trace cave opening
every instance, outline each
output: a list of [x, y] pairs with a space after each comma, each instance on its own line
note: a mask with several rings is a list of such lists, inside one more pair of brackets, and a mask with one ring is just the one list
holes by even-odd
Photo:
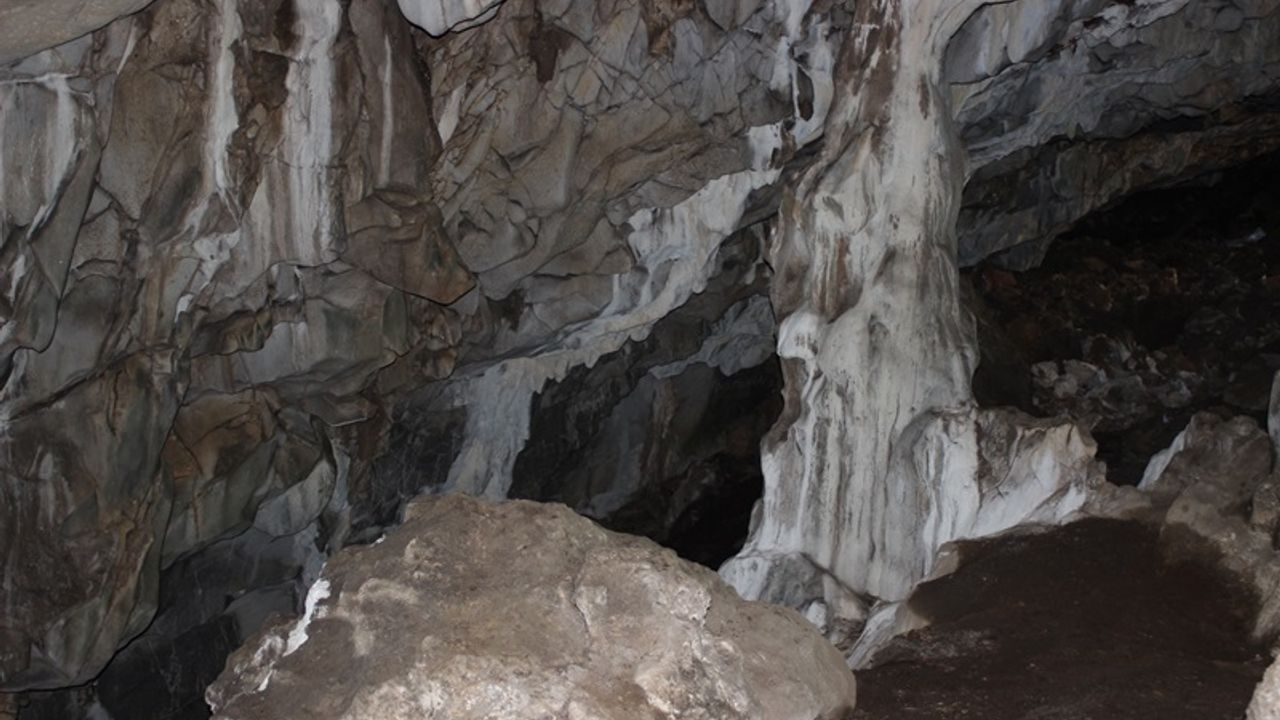
[[1125, 196], [1084, 217], [1042, 249], [1042, 257], [1026, 268], [1026, 252], [993, 257], [962, 272], [967, 302], [977, 322], [981, 362], [974, 376], [974, 398], [985, 407], [1013, 406], [1039, 418], [1066, 419], [1088, 432], [1097, 444], [1112, 502], [1149, 503], [1131, 513], [958, 543], [948, 550], [948, 571], [919, 585], [905, 604], [913, 620], [861, 665], [858, 718], [1027, 717], [1232, 719], [1244, 716], [1254, 686], [1269, 664], [1267, 618], [1274, 613], [1275, 585], [1243, 571], [1252, 561], [1269, 562], [1280, 542], [1273, 506], [1273, 450], [1266, 431], [1280, 355], [1280, 155], [1269, 154], [1229, 168]]
[[975, 395], [984, 405], [1013, 405], [1038, 416], [1066, 415], [1091, 431], [1112, 483], [1137, 486], [1150, 459], [1172, 442], [1197, 412], [1211, 412], [1226, 420], [1243, 414], [1265, 428], [1273, 375], [1280, 366], [1280, 154], [1273, 155], [1167, 187], [1135, 193], [1087, 216], [1051, 244], [1038, 266], [1018, 272], [1002, 268], [999, 256], [966, 272], [977, 293], [982, 364], [975, 376]]

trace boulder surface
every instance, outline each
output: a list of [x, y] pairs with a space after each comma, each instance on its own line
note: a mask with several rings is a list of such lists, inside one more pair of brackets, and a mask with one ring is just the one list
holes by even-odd
[[609, 532], [562, 506], [521, 502], [491, 503], [455, 494], [417, 499], [407, 507], [405, 524], [374, 545], [348, 548], [334, 557], [310, 592], [302, 620], [270, 629], [235, 654], [206, 696], [217, 718], [240, 720], [302, 718], [522, 718], [659, 720], [665, 718], [831, 720], [852, 716], [856, 684], [840, 655], [799, 614], [784, 608], [742, 600], [711, 571], [682, 560], [647, 540]]

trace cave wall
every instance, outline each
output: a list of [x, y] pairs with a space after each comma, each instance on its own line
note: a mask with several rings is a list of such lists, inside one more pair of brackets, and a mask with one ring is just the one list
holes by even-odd
[[[528, 430], [532, 397], [545, 383], [647, 336], [652, 325], [701, 291], [722, 269], [721, 242], [770, 214], [786, 157], [818, 134], [815, 121], [784, 132], [783, 120], [824, 101], [812, 82], [792, 93], [809, 62], [830, 61], [814, 22], [795, 7], [752, 4], [506, 2], [499, 21], [436, 39], [416, 31], [390, 2], [165, 0], [83, 37], [28, 57], [2, 70], [0, 227], [5, 268], [3, 517], [4, 604], [0, 689], [13, 690], [82, 684], [155, 617], [162, 569], [251, 528], [277, 538], [313, 531], [321, 548], [376, 534], [399, 505], [375, 467], [422, 387], [441, 401], [422, 410], [458, 419], [459, 452], [449, 461], [444, 488], [503, 495]], [[429, 479], [397, 477], [407, 497]], [[707, 361], [694, 346], [668, 361]], [[752, 325], [767, 342], [770, 322]]]
[[1277, 83], [1280, 78], [1280, 3], [1269, 0], [1175, 1], [1119, 3], [1098, 0], [1081, 2], [1022, 2], [989, 4], [970, 17], [952, 40], [943, 64], [959, 133], [969, 153], [972, 176], [965, 189], [959, 222], [961, 263], [968, 266], [996, 253], [1004, 265], [1021, 270], [1039, 263], [1050, 242], [1084, 216], [1132, 193], [1235, 166], [1280, 148]]
[[[697, 434], [663, 398], [712, 369], [727, 378], [761, 364], [775, 341], [785, 386], [783, 415], [764, 443], [765, 492], [746, 550], [723, 571], [744, 594], [800, 605], [832, 632], [852, 633], [875, 601], [902, 598], [946, 541], [1073, 513], [1099, 480], [1091, 442], [1073, 427], [975, 407], [970, 394], [975, 334], [958, 298], [957, 265], [1014, 248], [1030, 258], [1061, 226], [1124, 192], [1234, 162], [1270, 147], [1255, 134], [1274, 127], [1276, 2], [942, 2], [930, 0], [505, 0], [161, 0], [149, 5], [99, 0], [52, 33], [25, 3], [0, 10], [0, 184], [0, 548], [5, 603], [0, 611], [0, 691], [82, 684], [156, 617], [161, 574], [252, 529], [261, 542], [305, 536], [316, 551], [376, 537], [419, 490], [567, 498], [584, 511], [636, 495], [650, 468], [684, 477], [694, 456], [632, 461], [613, 483], [591, 464]], [[564, 444], [553, 429], [575, 417], [605, 430]], [[609, 393], [565, 392], [599, 380]], [[679, 312], [702, 318], [695, 328], [676, 327]]]

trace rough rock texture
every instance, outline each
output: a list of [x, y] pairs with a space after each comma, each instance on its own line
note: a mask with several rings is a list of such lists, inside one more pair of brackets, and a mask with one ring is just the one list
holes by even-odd
[[1253, 631], [1258, 639], [1269, 643], [1280, 637], [1280, 547], [1275, 546], [1273, 529], [1251, 523], [1251, 506], [1273, 467], [1271, 438], [1250, 418], [1239, 417], [1227, 422], [1209, 414], [1197, 414], [1169, 448], [1153, 457], [1139, 488], [1153, 497], [1156, 507], [1167, 508], [1162, 519], [1162, 540], [1172, 557], [1187, 556], [1210, 559], [1236, 577], [1258, 597], [1259, 608]]
[[[367, 111], [395, 87], [425, 113], [408, 30], [396, 12], [365, 1], [349, 27], [337, 1], [292, 5], [171, 0], [87, 38], [31, 58], [6, 71], [2, 163], [32, 180], [2, 187], [0, 230], [11, 267], [1, 348], [6, 367], [4, 483], [5, 638], [0, 687], [69, 685], [93, 677], [120, 644], [146, 626], [156, 607], [156, 583], [161, 566], [254, 523], [281, 536], [299, 531], [324, 510], [358, 454], [337, 431], [366, 413], [358, 396], [373, 371], [430, 342], [430, 316], [434, 300], [453, 300], [471, 282], [446, 241], [431, 235], [428, 206], [401, 188], [418, 185], [433, 139], [393, 121], [371, 123]], [[381, 238], [375, 257], [391, 254], [418, 279], [402, 288], [360, 249], [364, 229]], [[369, 135], [378, 136], [384, 154], [370, 153]], [[339, 243], [333, 228], [341, 226], [351, 241]]]
[[[1270, 128], [1274, 2], [1221, 7], [1212, 19], [1186, 1], [993, 5], [965, 23], [980, 2], [845, 0], [162, 0], [96, 31], [0, 68], [0, 690], [71, 686], [96, 676], [116, 650], [147, 627], [158, 606], [162, 570], [251, 528], [275, 538], [315, 532], [317, 546], [371, 538], [425, 485], [503, 498], [535, 430], [571, 373], [634, 348], [700, 293], [717, 295], [703, 336], [663, 354], [644, 390], [596, 398], [564, 414], [609, 419], [606, 439], [646, 418], [646, 429], [694, 448], [659, 391], [754, 358], [773, 329], [736, 289], [776, 270], [770, 281], [787, 408], [765, 449], [766, 496], [749, 550], [755, 572], [794, 561], [807, 580], [801, 597], [832, 625], [860, 622], [867, 601], [900, 596], [927, 570], [939, 540], [1068, 511], [1089, 481], [1089, 444], [1068, 427], [1055, 430], [973, 409], [974, 339], [959, 303], [954, 230], [967, 141], [983, 168], [1012, 168], [976, 192], [1041, 187], [1033, 199], [1076, 209], [1105, 199], [1062, 199], [1042, 187], [1026, 182], [1079, 121], [1089, 138], [1114, 139], [1173, 115], [1208, 119], [1184, 142], [1225, 163], [1254, 151], [1239, 133]], [[600, 475], [578, 475], [583, 503], [630, 498], [642, 472], [634, 465], [600, 488]], [[7, 4], [1, 32], [41, 36], [23, 27], [62, 3]], [[65, 31], [78, 36], [133, 4], [86, 2]], [[730, 266], [745, 233], [767, 238], [767, 265]], [[691, 456], [652, 456], [681, 489], [697, 485], [685, 463]], [[1091, 102], [1062, 111], [1039, 89], [1067, 90]], [[1067, 88], [1046, 81], [1060, 73], [1084, 71], [1097, 86]], [[1023, 505], [971, 489], [996, 477]], [[1037, 479], [1023, 473], [1061, 452], [1063, 470]], [[1070, 143], [1057, 163], [1067, 175], [1090, 146]], [[1141, 176], [1138, 140], [1112, 155]], [[538, 459], [553, 466], [582, 451], [574, 442]], [[965, 231], [977, 239], [1000, 236], [997, 230]]]
[[1165, 0], [1131, 3], [1050, 1], [989, 4], [970, 18], [952, 41], [945, 64], [959, 131], [970, 154], [974, 174], [967, 187], [960, 222], [960, 258], [965, 265], [1021, 244], [1005, 261], [1016, 268], [1035, 263], [1051, 240], [1081, 217], [1128, 193], [1236, 164], [1280, 148], [1275, 102], [1280, 69], [1280, 47], [1272, 40], [1280, 30], [1280, 2], [1264, 0], [1241, 3]]
[[1280, 661], [1276, 661], [1268, 671], [1258, 687], [1247, 711], [1247, 720], [1275, 720], [1280, 719]]
[[1197, 411], [1265, 417], [1273, 375], [1280, 363], [1280, 286], [1273, 280], [1280, 271], [1280, 167], [1273, 155], [1225, 173], [1203, 177], [1177, 187], [1141, 193], [1090, 217], [1054, 242], [1042, 265], [1028, 271], [1010, 272], [987, 262], [967, 275], [975, 286], [983, 355], [974, 389], [980, 400], [1010, 402], [1038, 415], [1067, 415], [1092, 431], [1112, 482], [1136, 485], [1152, 455], [1167, 446]]
[[0, 688], [55, 686], [85, 681], [154, 615], [160, 568], [251, 526], [285, 536], [323, 518], [325, 542], [340, 542], [350, 519], [389, 521], [371, 468], [385, 447], [398, 399], [459, 368], [455, 382], [429, 390], [463, 411], [457, 431], [465, 438], [449, 485], [503, 495], [528, 426], [528, 406], [542, 384], [638, 339], [722, 272], [719, 243], [769, 212], [768, 185], [780, 176], [781, 119], [792, 112], [792, 49], [810, 42], [790, 8], [768, 6], [721, 26], [702, 14], [665, 6], [505, 3], [502, 21], [436, 42], [415, 36], [395, 5], [362, 0], [350, 4], [168, 0], [84, 39], [31, 58], [3, 71], [2, 167], [29, 180], [0, 187], [0, 228], [9, 275], [0, 348], [6, 372], [3, 555], [6, 568]]
[[4, 65], [87, 34], [121, 17], [141, 10], [153, 0], [12, 0], [0, 8], [0, 65]]
[[276, 627], [236, 653], [207, 696], [217, 718], [492, 718], [677, 718], [834, 720], [849, 717], [855, 702], [854, 680], [839, 655], [795, 612], [739, 599], [713, 572], [685, 562], [647, 541], [610, 533], [563, 507], [519, 502], [497, 504], [453, 495], [414, 501], [407, 506], [405, 523], [374, 546], [349, 548], [332, 558], [308, 598], [306, 615], [298, 623]]

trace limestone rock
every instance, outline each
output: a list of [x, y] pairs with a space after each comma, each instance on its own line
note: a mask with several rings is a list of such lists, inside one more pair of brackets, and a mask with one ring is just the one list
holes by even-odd
[[1251, 504], [1250, 525], [1270, 535], [1276, 543], [1280, 544], [1280, 478], [1274, 473], [1256, 487]]
[[1280, 720], [1280, 659], [1269, 668], [1269, 669], [1256, 690], [1247, 712], [1247, 720]]
[[1252, 3], [1246, 12], [1233, 5], [1166, 0], [1133, 4], [1048, 0], [1032, 3], [991, 3], [971, 15], [950, 44], [944, 64], [951, 87], [959, 131], [970, 153], [973, 178], [967, 186], [959, 226], [962, 265], [1019, 246], [1000, 260], [1013, 268], [1035, 265], [1050, 240], [1086, 214], [1127, 193], [1227, 167], [1279, 149], [1274, 130], [1280, 123], [1274, 113], [1250, 113], [1254, 97], [1274, 92], [1274, 69], [1280, 61], [1280, 46], [1268, 40], [1280, 29], [1280, 9], [1275, 2]]
[[1253, 420], [1242, 416], [1226, 421], [1211, 413], [1197, 413], [1168, 449], [1160, 452], [1150, 461], [1139, 488], [1167, 502], [1194, 485], [1212, 485], [1222, 493], [1223, 511], [1232, 512], [1240, 510], [1250, 501], [1258, 487], [1271, 470], [1272, 452], [1269, 437]]
[[451, 30], [460, 29], [486, 21], [504, 0], [398, 0], [399, 7], [408, 20], [432, 35], [442, 35]]
[[849, 716], [854, 704], [854, 680], [838, 653], [792, 611], [741, 600], [711, 572], [684, 562], [644, 540], [609, 533], [562, 507], [519, 502], [496, 504], [454, 495], [421, 499], [409, 504], [404, 525], [373, 546], [350, 548], [332, 558], [308, 597], [306, 615], [294, 625], [276, 627], [233, 655], [208, 697], [217, 718], [389, 718], [433, 716], [456, 718], [671, 718], [682, 717], [832, 720]]
[[0, 7], [0, 65], [33, 55], [45, 49], [66, 43], [106, 25], [120, 17], [139, 11], [153, 0], [50, 0], [15, 0]]
[[[1197, 414], [1169, 448], [1152, 459], [1140, 489], [1149, 494], [1159, 508], [1167, 508], [1162, 519], [1161, 542], [1171, 557], [1194, 556], [1220, 566], [1254, 592], [1260, 604], [1253, 631], [1257, 639], [1269, 642], [1280, 636], [1280, 550], [1273, 545], [1274, 530], [1266, 525], [1267, 482], [1271, 464], [1270, 439], [1251, 418], [1239, 417], [1227, 422], [1207, 413]], [[1260, 522], [1251, 522], [1250, 512], [1258, 512]]]

